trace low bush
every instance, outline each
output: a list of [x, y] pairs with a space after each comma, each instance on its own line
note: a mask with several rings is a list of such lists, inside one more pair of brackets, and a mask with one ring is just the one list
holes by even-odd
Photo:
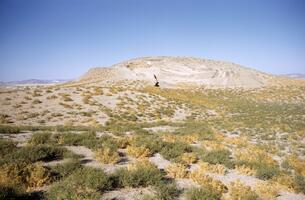
[[188, 145], [184, 143], [180, 142], [174, 142], [176, 143], [162, 141], [161, 139], [156, 136], [152, 135], [146, 135], [142, 134], [135, 137], [134, 137], [132, 142], [134, 146], [142, 146], [149, 149], [152, 153], [152, 154], [155, 153], [159, 152], [165, 159], [172, 160], [179, 159], [179, 158], [183, 153], [187, 153], [192, 151], [191, 147]]
[[253, 191], [252, 191], [250, 187], [245, 185], [240, 181], [239, 180], [231, 183], [230, 183], [228, 188], [229, 190], [229, 194], [230, 200], [258, 200], [259, 198], [259, 196]]
[[196, 155], [193, 153], [183, 153], [180, 159], [181, 159], [182, 163], [184, 163], [188, 165], [195, 163], [198, 159]]
[[255, 192], [263, 199], [271, 199], [269, 200], [277, 199], [275, 198], [279, 195], [280, 189], [278, 184], [274, 182], [267, 181], [265, 182], [260, 182], [255, 185]]
[[53, 178], [52, 177], [51, 172], [48, 168], [44, 167], [40, 164], [31, 164], [27, 166], [25, 172], [22, 174], [26, 176], [25, 179], [28, 186], [32, 188], [41, 187], [51, 182]]
[[150, 164], [146, 164], [145, 162], [143, 163], [139, 163], [135, 166], [130, 169], [129, 170], [124, 168], [120, 169], [117, 170], [113, 176], [113, 177], [115, 181], [115, 185], [118, 187], [145, 187], [150, 186], [157, 185], [161, 183], [162, 177], [162, 175], [160, 171], [154, 166]]
[[256, 171], [250, 167], [248, 167], [244, 165], [236, 165], [235, 167], [235, 171], [236, 170], [240, 173], [246, 175], [252, 176], [255, 175]]
[[160, 152], [160, 153], [165, 159], [172, 160], [177, 159], [184, 153], [191, 152], [191, 148], [187, 144], [178, 142], [176, 143], [171, 143], [165, 142], [164, 141], [163, 146]]
[[11, 163], [10, 164], [6, 164], [1, 166], [0, 169], [0, 185], [13, 186], [16, 188], [24, 188], [24, 189], [40, 187], [51, 182], [52, 180], [51, 171], [40, 164], [39, 163], [35, 164], [17, 163], [19, 164]]
[[28, 144], [34, 145], [45, 144], [50, 142], [50, 139], [52, 134], [48, 132], [44, 132], [40, 133], [35, 133], [28, 142]]
[[38, 145], [36, 146], [27, 146], [19, 148], [11, 153], [4, 156], [2, 160], [0, 161], [0, 165], [7, 163], [23, 163], [21, 162], [27, 163], [31, 163], [39, 161], [49, 161], [62, 158], [65, 150], [63, 148], [46, 145]]
[[0, 155], [2, 159], [5, 155], [6, 155], [11, 153], [17, 149], [16, 142], [14, 142], [10, 140], [8, 140], [0, 139]]
[[137, 158], [143, 158], [148, 157], [152, 154], [150, 150], [149, 149], [142, 146], [136, 147], [138, 146], [128, 146], [126, 150], [126, 153], [131, 156]]
[[154, 198], [152, 199], [159, 200], [170, 200], [177, 199], [180, 193], [179, 188], [178, 190], [176, 184], [172, 183], [161, 183], [154, 187], [155, 191], [156, 189], [156, 194]]
[[210, 188], [219, 193], [223, 193], [223, 192], [227, 191], [227, 187], [219, 181], [214, 179], [209, 176], [206, 175], [199, 170], [195, 170], [197, 171], [192, 171], [189, 175], [190, 179], [191, 179], [196, 183], [204, 187], [206, 187]]
[[75, 146], [86, 146], [87, 148], [94, 149], [94, 150], [99, 148], [106, 147], [110, 148], [112, 150], [116, 151], [118, 147], [117, 143], [113, 137], [107, 136], [97, 137], [95, 132], [87, 131], [89, 132], [79, 134], [71, 133], [65, 133], [54, 135], [54, 137], [58, 144], [68, 145]]
[[211, 188], [207, 187], [203, 187], [199, 188], [191, 188], [186, 191], [186, 199], [189, 200], [220, 200], [221, 198], [221, 193], [220, 193], [216, 191]]
[[300, 192], [304, 194], [305, 194], [305, 178], [302, 176], [298, 174], [297, 174], [294, 179], [294, 189], [296, 192]]
[[0, 133], [6, 133], [11, 134], [20, 133], [21, 130], [20, 127], [16, 126], [4, 125], [0, 125]]
[[234, 163], [230, 157], [231, 155], [230, 151], [226, 150], [214, 150], [207, 152], [202, 156], [202, 160], [211, 164], [222, 164], [229, 168], [233, 168], [234, 167]]
[[101, 148], [96, 150], [95, 153], [95, 158], [99, 161], [105, 164], [113, 164], [117, 163], [120, 159], [120, 158], [119, 154], [115, 151], [114, 151], [107, 147], [103, 148]]
[[149, 149], [152, 153], [156, 153], [161, 151], [164, 145], [164, 142], [160, 140], [157, 136], [153, 135], [141, 134], [140, 136], [140, 134], [132, 138], [132, 142], [134, 146], [143, 146]]
[[101, 192], [112, 188], [112, 182], [106, 174], [101, 170], [90, 168], [81, 168], [73, 173], [65, 179], [59, 182], [54, 184], [48, 191], [46, 195], [46, 199], [53, 200], [63, 199], [70, 200], [78, 199], [79, 200], [83, 199], [83, 200], [87, 199], [94, 200], [101, 199]]
[[174, 163], [174, 164], [169, 165], [165, 170], [167, 173], [169, 177], [174, 178], [185, 178], [187, 175], [187, 171], [186, 166], [185, 166], [182, 164], [178, 163]]
[[51, 167], [53, 173], [57, 175], [56, 176], [60, 178], [64, 178], [70, 175], [75, 171], [80, 169], [82, 166], [79, 160], [78, 160], [73, 159], [65, 163], [56, 165]]
[[280, 171], [278, 166], [265, 163], [258, 163], [254, 165], [254, 169], [256, 170], [256, 177], [263, 180], [267, 180], [272, 178], [278, 175], [279, 175]]
[[116, 142], [118, 146], [118, 148], [120, 148], [125, 149], [129, 144], [130, 146], [130, 142], [129, 139], [125, 137], [126, 138], [118, 138], [116, 141]]
[[199, 168], [202, 173], [206, 173], [207, 172], [219, 174], [223, 175], [225, 174], [227, 170], [224, 166], [225, 165], [217, 164], [208, 164], [210, 163], [200, 161], [199, 164]]

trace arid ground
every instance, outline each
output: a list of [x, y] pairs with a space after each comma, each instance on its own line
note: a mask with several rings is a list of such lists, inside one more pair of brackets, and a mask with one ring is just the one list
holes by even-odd
[[[0, 198], [5, 199], [88, 199], [157, 199], [161, 200], [178, 199], [194, 200], [205, 199], [243, 199], [247, 200], [262, 199], [296, 200], [305, 198], [305, 81], [279, 78], [251, 70], [236, 68], [231, 64], [230, 73], [222, 73], [226, 65], [219, 69], [218, 74], [212, 73], [213, 67], [208, 69], [208, 78], [201, 82], [197, 73], [202, 77], [205, 72], [195, 68], [186, 75], [178, 70], [173, 72], [158, 59], [156, 66], [146, 68], [138, 67], [135, 61], [125, 62], [126, 69], [122, 70], [120, 66], [114, 66], [115, 72], [110, 69], [95, 69], [79, 79], [64, 84], [52, 85], [11, 86], [0, 87]], [[149, 75], [156, 74], [160, 81], [160, 87], [153, 87], [154, 80], [149, 81]], [[239, 87], [246, 81], [241, 75], [252, 77], [247, 87]], [[193, 59], [189, 63], [184, 60], [182, 64], [184, 70], [192, 67]], [[132, 80], [124, 80], [123, 72], [134, 73], [130, 76]], [[213, 80], [220, 80], [227, 77], [227, 82], [218, 82], [213, 88]], [[150, 65], [154, 65], [154, 60], [144, 61]], [[186, 84], [188, 79], [193, 80], [192, 84]], [[179, 83], [174, 88], [173, 83]], [[173, 77], [169, 80], [171, 72]], [[161, 65], [160, 70], [156, 70]]]

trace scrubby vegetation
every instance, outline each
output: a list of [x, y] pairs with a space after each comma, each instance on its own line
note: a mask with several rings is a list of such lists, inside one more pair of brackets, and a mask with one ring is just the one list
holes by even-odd
[[219, 193], [211, 189], [211, 188], [202, 187], [200, 188], [190, 188], [186, 193], [186, 199], [189, 200], [208, 200], [206, 199], [220, 200], [221, 198], [221, 193]]
[[47, 194], [47, 199], [53, 200], [62, 199], [92, 199], [92, 200], [101, 198], [101, 192], [111, 188], [112, 187], [112, 183], [108, 176], [102, 171], [97, 169], [87, 168], [80, 168], [74, 172], [66, 178], [61, 181], [54, 184], [50, 189]]
[[137, 164], [132, 166], [128, 169], [120, 169], [113, 175], [115, 181], [116, 187], [146, 187], [152, 185], [157, 185], [162, 182], [162, 173], [154, 166], [147, 162], [140, 162]]
[[[170, 89], [150, 87], [135, 87], [127, 85], [102, 86], [80, 85], [76, 87], [63, 87], [28, 89], [24, 90], [20, 101], [14, 98], [14, 92], [0, 94], [7, 95], [5, 106], [13, 110], [19, 109], [18, 113], [12, 114], [6, 111], [0, 115], [0, 198], [9, 199], [30, 198], [33, 192], [42, 188], [38, 199], [101, 199], [104, 193], [129, 188], [144, 188], [152, 192], [144, 198], [163, 200], [178, 199], [183, 195], [189, 200], [212, 199], [275, 199], [283, 191], [305, 194], [305, 166], [304, 162], [305, 110], [304, 86], [277, 88], [263, 88], [259, 90], [214, 90], [200, 88], [192, 90], [186, 89]], [[230, 183], [225, 182], [226, 176], [236, 176], [240, 178], [249, 178], [255, 182], [254, 187], [250, 188], [247, 182], [234, 180]], [[86, 157], [80, 151], [78, 156], [66, 149], [77, 149], [80, 145], [91, 157]], [[178, 179], [182, 181], [189, 181], [190, 185], [194, 184], [194, 189], [187, 184], [184, 188], [178, 188], [174, 181]], [[53, 110], [54, 106], [59, 106], [61, 110]], [[42, 110], [38, 107], [51, 106]]]

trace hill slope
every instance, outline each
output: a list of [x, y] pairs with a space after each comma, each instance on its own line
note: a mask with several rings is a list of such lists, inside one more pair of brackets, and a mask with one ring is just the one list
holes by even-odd
[[90, 70], [83, 76], [75, 82], [81, 83], [104, 82], [113, 82], [125, 80], [134, 80], [146, 82], [148, 84], [154, 84], [154, 73], [158, 78], [161, 86], [166, 87], [175, 87], [185, 85], [203, 86], [221, 88], [254, 88], [266, 86], [273, 76], [265, 73], [261, 72], [232, 63], [228, 62], [218, 61], [188, 57], [146, 57], [142, 58], [133, 59], [116, 64], [108, 68], [94, 68]]

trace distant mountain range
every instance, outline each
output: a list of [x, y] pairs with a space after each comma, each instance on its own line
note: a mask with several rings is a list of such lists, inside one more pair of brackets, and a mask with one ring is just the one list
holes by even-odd
[[287, 74], [281, 75], [289, 78], [300, 79], [305, 79], [305, 74], [302, 74], [296, 73], [294, 74]]
[[36, 84], [50, 84], [63, 83], [71, 80], [69, 79], [59, 79], [49, 80], [33, 79], [30, 79], [26, 80], [16, 81], [0, 82], [0, 85], [19, 85]]

